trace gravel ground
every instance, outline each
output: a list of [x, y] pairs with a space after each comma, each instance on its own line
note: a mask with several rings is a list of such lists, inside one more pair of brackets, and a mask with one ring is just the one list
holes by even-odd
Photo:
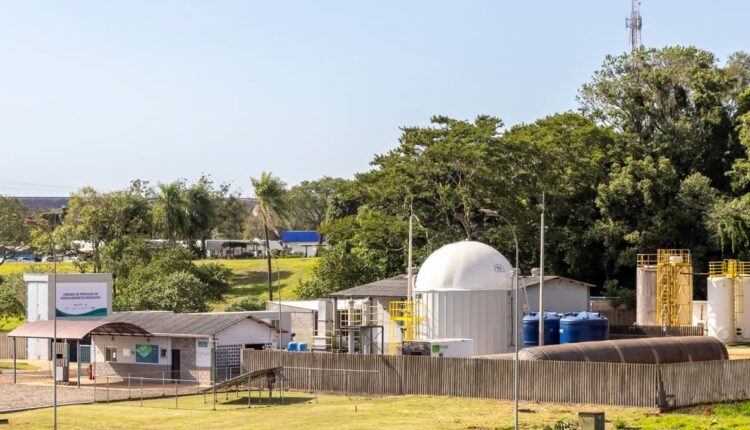
[[[25, 408], [48, 407], [52, 405], [52, 388], [51, 381], [47, 378], [43, 378], [19, 375], [18, 384], [12, 384], [12, 375], [1, 374], [0, 379], [0, 413], [10, 410]], [[95, 395], [97, 401], [104, 402], [108, 400], [123, 400], [129, 397], [127, 383], [110, 384], [108, 391], [104, 383], [97, 384], [96, 389], [90, 385], [85, 385], [80, 388], [73, 386], [58, 386], [57, 395], [59, 405], [93, 401]], [[175, 384], [167, 384], [165, 388], [160, 384], [143, 384], [143, 398], [161, 397], [165, 391], [167, 396], [174, 395], [175, 391]], [[181, 384], [176, 387], [179, 395], [196, 393], [201, 388], [194, 384]], [[139, 399], [141, 395], [140, 381], [133, 380], [129, 396], [134, 399]]]

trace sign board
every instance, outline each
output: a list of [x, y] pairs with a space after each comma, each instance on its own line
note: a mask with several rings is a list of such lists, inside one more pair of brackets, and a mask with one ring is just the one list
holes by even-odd
[[141, 363], [159, 363], [159, 345], [147, 344], [149, 345], [136, 345], [135, 350], [135, 354], [136, 362]]
[[104, 282], [82, 282], [78, 283], [58, 283], [56, 290], [56, 313], [57, 317], [100, 317], [107, 316], [108, 308], [108, 284]]

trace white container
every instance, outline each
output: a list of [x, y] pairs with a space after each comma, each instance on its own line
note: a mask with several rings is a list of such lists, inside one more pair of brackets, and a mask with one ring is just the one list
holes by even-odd
[[471, 357], [475, 355], [475, 344], [473, 339], [428, 339], [417, 341], [408, 341], [404, 342], [404, 350], [409, 351], [414, 355], [419, 355], [435, 357]]
[[726, 277], [714, 277], [708, 278], [707, 285], [708, 312], [707, 319], [707, 327], [708, 335], [716, 338], [724, 342], [732, 342], [734, 338], [733, 316], [734, 312], [733, 279]]

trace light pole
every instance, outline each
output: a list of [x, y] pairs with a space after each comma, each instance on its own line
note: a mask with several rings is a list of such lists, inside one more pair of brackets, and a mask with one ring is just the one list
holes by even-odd
[[53, 429], [57, 430], [57, 356], [56, 352], [57, 340], [57, 292], [56, 287], [57, 277], [56, 279], [57, 271], [56, 264], [57, 260], [56, 255], [56, 248], [53, 233], [57, 226], [58, 213], [54, 212], [52, 231], [47, 231], [42, 227], [32, 218], [28, 218], [28, 223], [39, 227], [48, 233], [50, 241], [51, 251], [53, 263], [53, 281], [52, 285], [53, 307], [53, 334], [51, 355], [53, 359], [52, 361], [53, 389]]
[[519, 310], [519, 286], [518, 282], [519, 264], [519, 251], [518, 242], [515, 230], [513, 226], [508, 219], [500, 215], [496, 210], [486, 209], [481, 209], [481, 212], [487, 216], [494, 217], [506, 222], [511, 231], [513, 236], [515, 247], [515, 267], [513, 271], [514, 297], [513, 321], [512, 325], [513, 329], [514, 355], [515, 353], [514, 362], [514, 429], [519, 430], [519, 421], [520, 373], [518, 328]]

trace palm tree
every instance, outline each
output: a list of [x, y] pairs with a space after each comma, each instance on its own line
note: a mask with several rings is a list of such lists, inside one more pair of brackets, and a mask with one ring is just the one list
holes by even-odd
[[205, 249], [206, 240], [210, 232], [214, 227], [217, 219], [215, 199], [205, 183], [198, 183], [185, 190], [186, 231], [186, 238], [192, 250], [194, 240], [201, 239], [201, 246], [199, 252], [201, 258], [205, 257]]
[[180, 180], [175, 182], [159, 185], [160, 194], [157, 197], [156, 205], [166, 226], [168, 240], [172, 241], [175, 235], [184, 231], [187, 225], [187, 216], [184, 183]]
[[286, 189], [286, 184], [278, 178], [273, 176], [271, 172], [263, 172], [259, 179], [251, 178], [251, 182], [253, 186], [255, 195], [258, 201], [257, 205], [253, 211], [254, 215], [261, 218], [264, 228], [267, 263], [267, 279], [268, 285], [269, 301], [273, 301], [271, 253], [269, 238], [269, 228], [278, 234], [276, 221], [285, 218], [287, 208]]

